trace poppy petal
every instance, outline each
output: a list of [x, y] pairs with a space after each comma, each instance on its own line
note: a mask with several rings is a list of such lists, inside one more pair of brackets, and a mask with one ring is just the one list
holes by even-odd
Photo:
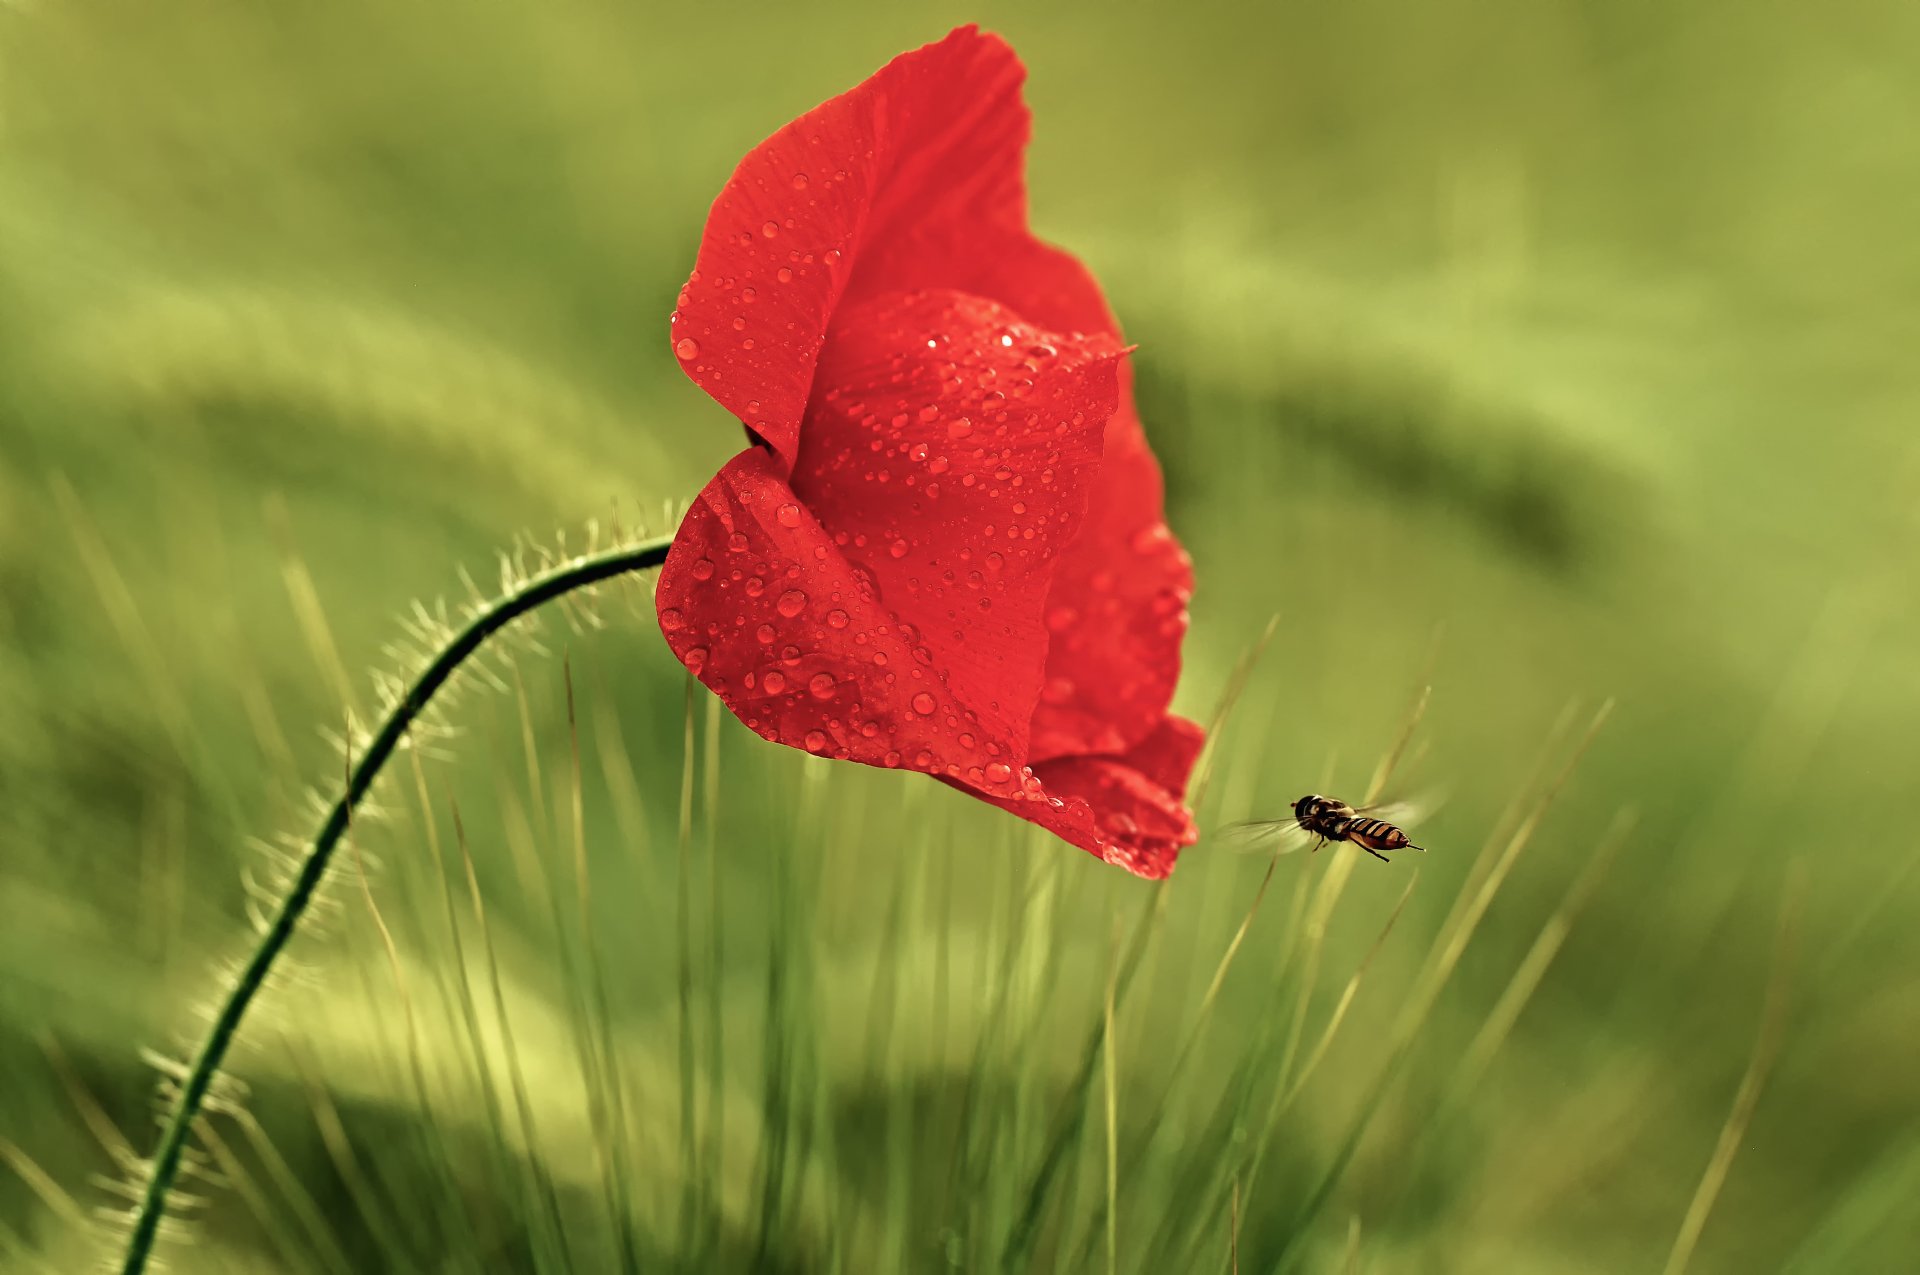
[[1026, 226], [1024, 69], [1004, 42], [968, 27], [896, 59], [860, 85], [792, 122], [746, 156], [714, 204], [696, 264], [674, 314], [673, 346], [688, 374], [764, 443], [730, 461], [687, 515], [658, 583], [661, 624], [676, 655], [763, 737], [842, 758], [922, 770], [992, 800], [1143, 876], [1164, 876], [1195, 831], [1181, 798], [1201, 737], [1194, 724], [1164, 715], [1178, 674], [1192, 567], [1164, 524], [1161, 476], [1135, 411], [1117, 327], [1094, 279], [1073, 256], [1036, 240]]
[[910, 768], [970, 783], [982, 791], [1016, 802], [1034, 781], [1016, 765], [988, 769], [987, 759], [962, 755], [957, 727], [969, 714], [934, 669], [917, 658], [913, 631], [901, 625], [788, 484], [782, 460], [765, 448], [753, 447], [735, 457], [703, 490], [683, 521], [656, 583], [656, 603], [662, 630], [676, 657], [744, 723], [764, 738], [808, 751], [877, 766]]
[[1048, 602], [1047, 622], [1051, 635], [1045, 683], [1033, 726], [1033, 758], [1125, 752], [1146, 738], [1162, 720], [1178, 680], [1192, 586], [1192, 563], [1163, 520], [1161, 473], [1128, 400], [1123, 379], [1123, 402], [1106, 429], [1104, 460], [1089, 500], [1089, 513], [1079, 535], [1061, 556]]
[[[1177, 682], [1192, 581], [1191, 563], [1164, 523], [1162, 475], [1133, 404], [1130, 368], [1121, 368], [1120, 406], [1107, 425], [1102, 470], [1095, 480], [1086, 524], [1062, 557], [1048, 613], [1053, 636], [1042, 702], [1033, 727], [1034, 758], [1123, 752], [1150, 732], [1165, 713]], [[1108, 333], [1118, 339], [1120, 333], [1095, 280], [1078, 260], [1019, 229], [955, 227], [936, 222], [870, 249], [869, 263], [884, 263], [884, 276], [903, 286], [952, 286], [1000, 300], [1032, 322], [1063, 331]]]
[[1103, 427], [1116, 406], [1120, 348], [1107, 337], [1062, 337], [1031, 327], [991, 301], [952, 292], [894, 295], [842, 310], [822, 357], [791, 486], [849, 559], [857, 562], [895, 616], [915, 630], [926, 657], [989, 735], [1026, 761], [1029, 727], [1040, 691], [1047, 647], [1044, 607], [1059, 554], [1078, 532], [1098, 468]]
[[1180, 850], [1198, 839], [1194, 822], [1183, 801], [1187, 780], [1204, 738], [1200, 727], [1184, 719], [1168, 716], [1134, 751], [1119, 757], [1063, 757], [1034, 766], [1049, 800], [994, 803], [1139, 876], [1156, 879], [1170, 875]]
[[662, 626], [675, 653], [750, 726], [778, 742], [881, 765], [905, 765], [999, 794], [1021, 795], [1029, 731], [1046, 661], [1044, 610], [1057, 557], [1083, 519], [1106, 421], [1116, 405], [1120, 348], [1107, 337], [1067, 338], [1035, 329], [986, 300], [948, 292], [887, 297], [844, 311], [830, 338], [792, 476], [767, 450], [750, 449], [721, 472], [683, 522], [657, 591]]
[[867, 296], [911, 286], [960, 286], [958, 278], [901, 284], [866, 262], [869, 248], [896, 235], [934, 233], [947, 240], [1024, 228], [1023, 152], [1030, 123], [1019, 93], [1025, 70], [1005, 42], [965, 26], [936, 43], [897, 57], [865, 82], [792, 121], [746, 155], [713, 205], [693, 272], [680, 297], [670, 338], [690, 377], [785, 458], [793, 461], [817, 358], [842, 295], [852, 283]]

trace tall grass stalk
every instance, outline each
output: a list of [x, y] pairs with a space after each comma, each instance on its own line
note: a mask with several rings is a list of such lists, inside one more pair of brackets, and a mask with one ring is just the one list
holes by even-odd
[[1433, 959], [1428, 962], [1390, 1032], [1384, 1060], [1372, 1084], [1359, 1104], [1356, 1118], [1295, 1217], [1275, 1266], [1287, 1270], [1300, 1255], [1302, 1242], [1349, 1165], [1372, 1122], [1399, 1078], [1415, 1041], [1481, 921], [1518, 858], [1534, 836], [1552, 805], [1612, 712], [1613, 704], [1610, 700], [1601, 706], [1572, 754], [1480, 877], [1477, 888], [1468, 891], [1466, 904], [1436, 938]]
[[1795, 957], [1805, 885], [1798, 863], [1792, 869], [1783, 892], [1773, 962], [1760, 1023], [1751, 1057], [1741, 1080], [1714, 1151], [1693, 1196], [1663, 1271], [1665, 1275], [1684, 1275], [1755, 1110], [1784, 1038], [1789, 998], [1789, 982]]
[[671, 540], [662, 537], [579, 557], [533, 576], [477, 612], [428, 661], [395, 703], [348, 773], [344, 791], [330, 808], [287, 894], [223, 1000], [195, 1056], [184, 1070], [134, 1214], [121, 1265], [122, 1275], [142, 1275], [151, 1256], [194, 1129], [241, 1024], [314, 899], [357, 809], [432, 698], [492, 636], [545, 604], [616, 577], [660, 566]]

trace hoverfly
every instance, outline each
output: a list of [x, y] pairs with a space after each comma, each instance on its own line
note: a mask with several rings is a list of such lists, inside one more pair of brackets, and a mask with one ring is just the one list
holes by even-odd
[[1375, 857], [1387, 861], [1386, 851], [1413, 850], [1424, 852], [1426, 848], [1413, 844], [1398, 823], [1413, 821], [1424, 809], [1408, 802], [1356, 808], [1338, 799], [1311, 793], [1293, 803], [1293, 817], [1236, 824], [1225, 830], [1224, 838], [1250, 847], [1280, 841], [1276, 853], [1286, 853], [1312, 841], [1314, 852], [1328, 841], [1349, 841]]

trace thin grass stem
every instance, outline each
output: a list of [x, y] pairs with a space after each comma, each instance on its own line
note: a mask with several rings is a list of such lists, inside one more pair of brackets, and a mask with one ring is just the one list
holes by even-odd
[[1784, 1038], [1789, 1000], [1789, 982], [1795, 955], [1805, 884], [1798, 863], [1790, 872], [1782, 901], [1773, 964], [1754, 1048], [1713, 1154], [1696, 1189], [1664, 1268], [1664, 1275], [1684, 1275], [1755, 1110]]

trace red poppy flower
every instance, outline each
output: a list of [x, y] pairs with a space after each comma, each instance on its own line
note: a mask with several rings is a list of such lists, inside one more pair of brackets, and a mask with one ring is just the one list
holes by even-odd
[[767, 739], [840, 759], [927, 772], [1143, 876], [1164, 877], [1195, 831], [1182, 796], [1203, 732], [1166, 711], [1178, 675], [1191, 564], [1162, 521], [1161, 477], [1133, 407], [1125, 348], [1094, 280], [1074, 258], [1035, 239], [1027, 227], [1022, 157], [1029, 132], [1021, 65], [1006, 43], [969, 27], [893, 61], [864, 83], [790, 123], [747, 155], [716, 201], [673, 322], [674, 351], [691, 378], [746, 425], [752, 443], [707, 485], [681, 525], [657, 586], [660, 623], [674, 654], [746, 724]]

